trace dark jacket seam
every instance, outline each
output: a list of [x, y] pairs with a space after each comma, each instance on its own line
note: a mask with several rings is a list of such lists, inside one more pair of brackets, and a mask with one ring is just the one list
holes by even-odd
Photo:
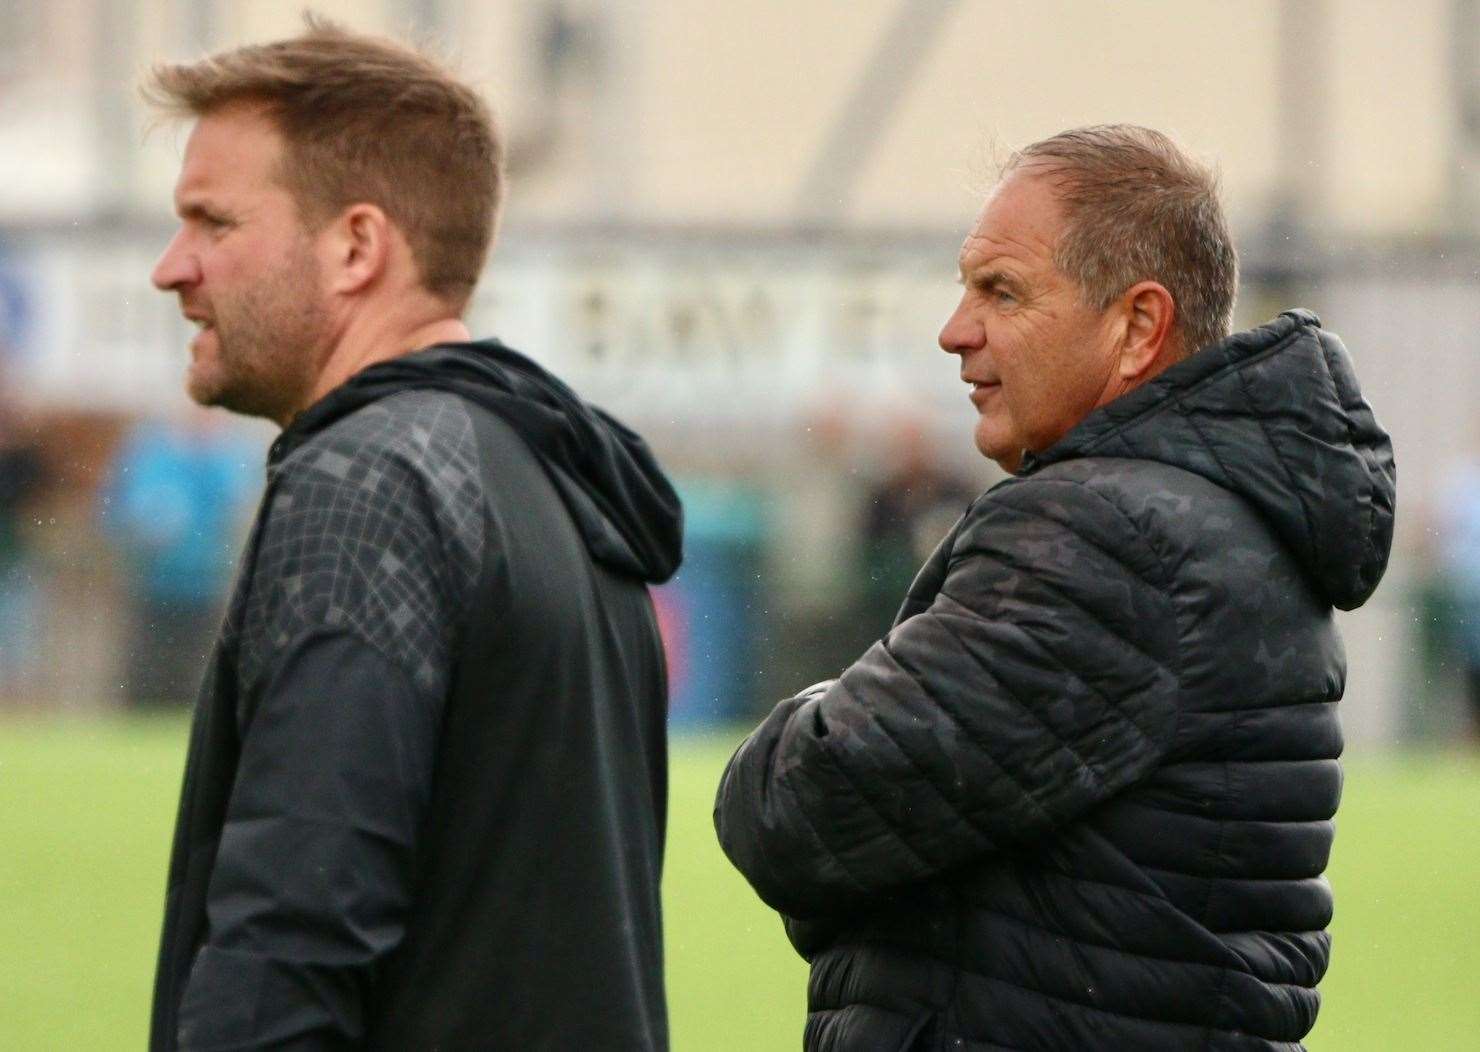
[[[1166, 667], [1166, 663], [1116, 630], [1106, 618], [1097, 613], [1066, 590], [1050, 583], [1040, 576], [1035, 579], [1035, 583], [1079, 612], [1105, 632], [1107, 636], [1120, 640], [1131, 651], [1149, 663], [1158, 667]], [[972, 611], [972, 616], [979, 620], [988, 620], [976, 613], [970, 605], [943, 587], [938, 595], [944, 596], [965, 610]], [[1028, 572], [1002, 559], [1001, 564], [1015, 575], [1028, 577]], [[977, 558], [987, 558], [978, 554]]]
[[[821, 747], [820, 752], [849, 785], [857, 799], [863, 802], [880, 822], [884, 837], [901, 845], [915, 861], [929, 872], [936, 872], [938, 867], [922, 855], [895, 829], [893, 824], [883, 813], [872, 799], [862, 791], [860, 784], [828, 749]], [[843, 870], [849, 869], [842, 862], [842, 851], [834, 851], [829, 848]], [[869, 893], [872, 886], [859, 883], [860, 890]], [[856, 842], [851, 846], [855, 847], [867, 840]], [[809, 815], [808, 824], [813, 825]]]
[[[1123, 567], [1134, 577], [1162, 596], [1164, 602], [1171, 606], [1174, 592], [1173, 576], [1152, 536], [1113, 501], [1081, 479], [1033, 477], [1030, 481], [1037, 484], [1057, 484], [1073, 487], [1107, 507], [1146, 547], [1152, 555], [1161, 577], [1160, 581], [1153, 580], [1136, 570], [1115, 549], [1102, 544], [1082, 531], [1038, 513], [1009, 503], [1006, 505], [1027, 515], [1034, 515], [1052, 522], [1107, 556]], [[1173, 469], [1186, 474], [1192, 474], [1184, 469]], [[1176, 624], [1175, 616], [1171, 620]]]
[[[1228, 979], [1228, 973], [1226, 972], [1220, 976], [1214, 999], [1215, 1007], [1215, 1020], [1220, 1021], [1225, 1017]], [[1212, 1049], [1215, 1036], [1228, 1032], [1215, 1023], [1209, 1023], [1205, 1030], [1204, 1049]]]
[[[1373, 539], [1377, 531], [1376, 523], [1378, 511], [1376, 496], [1376, 452], [1374, 447], [1359, 441], [1350, 414], [1360, 406], [1347, 404], [1341, 397], [1341, 390], [1336, 381], [1329, 357], [1326, 342], [1318, 338], [1317, 342], [1323, 367], [1340, 404], [1344, 411], [1342, 421], [1349, 444], [1362, 455], [1364, 464], [1369, 470], [1363, 473], [1368, 505], [1368, 520], [1364, 546], [1370, 559], [1374, 554]], [[1365, 560], [1357, 565], [1358, 582], [1365, 589], [1371, 587], [1367, 581], [1369, 564], [1375, 571], [1380, 561], [1369, 563]]]
[[[1133, 730], [1140, 740], [1158, 754], [1163, 748], [1148, 733], [1103, 690], [1066, 666], [1060, 666], [1098, 700], [1102, 702], [1102, 711], [1115, 717]], [[1058, 740], [1063, 748], [1082, 766], [1094, 774], [1093, 768], [1056, 729], [1047, 724], [1030, 705], [1026, 704], [1004, 685], [1003, 691], [1050, 734]], [[978, 666], [1000, 684], [1001, 680], [997, 677], [973, 654], [971, 659], [977, 662]], [[1167, 668], [1164, 664], [1139, 651], [1135, 651], [1157, 668]], [[965, 619], [969, 615], [940, 613], [942, 620], [949, 618]], [[1023, 639], [1033, 640], [1031, 634], [1015, 629]], [[960, 637], [952, 633], [953, 637], [960, 641]], [[1042, 644], [1035, 643], [1042, 651]], [[963, 643], [963, 649], [970, 653]], [[959, 602], [952, 597], [951, 602]]]
[[[1093, 767], [1057, 730], [1047, 724], [1037, 712], [988, 668], [950, 627], [948, 621], [953, 618], [969, 619], [967, 615], [938, 612], [937, 616], [946, 632], [952, 636], [971, 659], [1001, 690], [1002, 694], [1026, 714], [1051, 737], [1057, 742], [1058, 748], [1068, 753], [1080, 768], [1087, 770], [1099, 784], [1100, 780]], [[1105, 699], [1104, 695], [1077, 675], [1071, 672], [1075, 680], [1083, 684], [1098, 698]], [[953, 721], [971, 737], [963, 721], [952, 715]], [[1139, 735], [1145, 740], [1144, 732], [1132, 725]], [[1026, 638], [1032, 638], [1026, 633], [1020, 633]]]
[[[1213, 854], [1215, 863], [1221, 865], [1226, 861], [1227, 822], [1219, 820], [1218, 825], [1218, 837]], [[1206, 894], [1198, 918], [1199, 923], [1206, 928], [1210, 914], [1216, 881], [1209, 880]], [[1230, 789], [1229, 762], [1225, 761], [1219, 765], [1223, 782], [1222, 797], [1227, 798]]]
[[[952, 715], [951, 719], [962, 731], [965, 736], [1018, 790], [1023, 799], [1030, 803], [1037, 814], [1049, 827], [1055, 826], [1051, 815], [1033, 793], [997, 756], [971, 729]], [[949, 709], [926, 684], [926, 680], [916, 674], [908, 663], [901, 658], [891, 653], [892, 657], [942, 713], [949, 714]], [[1004, 687], [1004, 692], [1021, 706], [1021, 701], [1008, 689]]]
[[834, 860], [840, 871], [853, 886], [854, 890], [861, 895], [868, 896], [871, 892], [870, 887], [859, 880], [849, 865], [845, 863], [842, 857], [822, 836], [801, 800], [801, 796], [784, 776], [777, 780], [782, 785], [786, 786], [797, 804], [796, 811], [801, 818], [811, 839], [822, 853]]
[[1173, 599], [1173, 577], [1164, 557], [1152, 539], [1125, 511], [1103, 494], [1090, 487], [1081, 480], [1078, 484], [1088, 494], [1097, 498], [1115, 513], [1146, 546], [1153, 556], [1163, 579], [1160, 590], [1173, 636], [1173, 651], [1170, 663], [1157, 662], [1159, 666], [1172, 672], [1176, 680], [1178, 703], [1173, 706], [1173, 718], [1157, 759], [1164, 757], [1179, 733], [1185, 708], [1179, 701], [1187, 695], [1185, 671], [1185, 635], [1177, 605]]
[[[1050, 1002], [1087, 1012], [1099, 1013], [1113, 1018], [1124, 1019], [1143, 1024], [1148, 1023], [1182, 1027], [1194, 1034], [1207, 1031], [1223, 1034], [1233, 1033], [1211, 1024], [1204, 1024], [1150, 1015], [1138, 1015], [1114, 1010], [1054, 994], [1007, 979], [971, 972], [979, 981], [1004, 985]], [[1266, 1041], [1282, 1040], [1261, 1035], [1250, 1035]], [[1226, 980], [1228, 970], [1224, 970], [1223, 978]]]
[[[974, 820], [975, 809], [965, 808], [955, 801], [932, 779], [927, 771], [914, 758], [888, 727], [865, 706], [859, 705], [870, 721], [890, 743], [916, 773], [924, 784], [928, 786], [960, 823], [968, 826], [995, 847], [996, 837]], [[919, 678], [914, 676], [903, 661], [896, 657], [898, 663], [917, 683]], [[960, 722], [942, 706], [938, 706], [939, 710], [959, 726]], [[940, 867], [930, 863], [929, 868], [932, 873], [940, 871]], [[917, 851], [911, 851], [923, 862], [929, 862]], [[871, 804], [875, 813], [884, 818], [876, 806]], [[850, 777], [849, 782], [862, 794]]]
[[[1231, 968], [1229, 964], [1215, 964], [1183, 958], [1176, 958], [1130, 950], [1095, 941], [1080, 934], [1032, 923], [997, 907], [982, 904], [968, 906], [971, 910], [1002, 918], [1022, 928], [1042, 933], [1048, 937], [1068, 940], [1097, 950], [1142, 960], [1160, 963], [1178, 967], [1190, 967], [1221, 971], [1241, 971], [1256, 979], [1260, 978], [1244, 969]], [[990, 978], [998, 978], [990, 974], [962, 965], [964, 971]], [[1299, 986], [1299, 984], [1273, 983], [1271, 985]], [[1238, 958], [1230, 948], [1229, 953]]]
[[[1318, 545], [1317, 532], [1310, 516], [1310, 511], [1305, 501], [1298, 496], [1300, 490], [1293, 471], [1284, 458], [1269, 432], [1268, 425], [1262, 414], [1251, 414], [1275, 461], [1279, 464], [1292, 493], [1297, 494], [1296, 504], [1300, 507], [1301, 517], [1307, 530], [1308, 545], [1313, 549]], [[1237, 377], [1246, 397], [1253, 403], [1254, 398], [1248, 386], [1247, 377], [1240, 371]]]
[[[995, 503], [997, 507], [1009, 510], [1024, 517], [1046, 522], [1072, 536], [1119, 565], [1131, 576], [1152, 590], [1170, 596], [1166, 579], [1168, 575], [1160, 554], [1141, 529], [1120, 508], [1080, 480], [1065, 478], [1045, 478], [1036, 476], [1021, 482], [1022, 486], [1044, 487], [1056, 485], [1071, 487], [1092, 496], [1112, 509], [1137, 537], [1147, 542], [1147, 547], [1155, 559], [1163, 580], [1155, 581], [1130, 564], [1118, 550], [1103, 543], [1080, 529], [1033, 508], [1025, 507], [1000, 496]], [[952, 548], [952, 563], [965, 560], [973, 555], [1000, 554], [1000, 547], [985, 548], [969, 545], [959, 554]]]
[[[1118, 632], [1105, 620], [1065, 590], [1049, 584], [1040, 578], [1038, 584], [1084, 615], [1109, 637], [1120, 641], [1129, 650], [1153, 667], [1165, 669], [1177, 678], [1179, 695], [1181, 691], [1181, 677], [1163, 660], [1145, 650]], [[1171, 738], [1166, 742], [1158, 743], [1147, 730], [1126, 715], [1127, 720], [1132, 724], [1158, 757], [1164, 753]], [[943, 589], [940, 594], [968, 611], [972, 608]]]

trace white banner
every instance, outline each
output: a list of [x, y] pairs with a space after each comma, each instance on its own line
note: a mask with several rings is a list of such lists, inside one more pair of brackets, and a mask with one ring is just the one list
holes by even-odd
[[[851, 408], [885, 404], [927, 409], [942, 404], [969, 411], [955, 368], [935, 346], [935, 336], [955, 302], [954, 245], [945, 237], [929, 252], [916, 240], [902, 246], [863, 247], [800, 239], [626, 234], [616, 238], [521, 238], [512, 230], [504, 238], [468, 314], [475, 336], [494, 335], [553, 369], [587, 397], [640, 427], [646, 422], [682, 427], [719, 422], [744, 428], [785, 424], [824, 400], [844, 399]], [[45, 404], [155, 412], [183, 404], [180, 387], [193, 328], [180, 318], [175, 298], [154, 291], [147, 277], [167, 234], [150, 231], [85, 237], [55, 234], [11, 245], [11, 268], [26, 285], [34, 316], [19, 357], [21, 385]]]

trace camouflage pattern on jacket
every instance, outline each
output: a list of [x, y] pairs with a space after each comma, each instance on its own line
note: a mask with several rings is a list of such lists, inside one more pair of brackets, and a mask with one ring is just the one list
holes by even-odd
[[1344, 691], [1345, 657], [1331, 611], [1364, 603], [1384, 572], [1392, 536], [1395, 482], [1391, 445], [1359, 393], [1347, 351], [1309, 312], [1295, 311], [1207, 348], [1087, 418], [1063, 440], [977, 500], [920, 572], [890, 633], [836, 679], [781, 703], [732, 758], [716, 802], [716, 825], [724, 848], [764, 900], [787, 916], [788, 934], [812, 964], [805, 1046], [816, 1052], [888, 1049], [1291, 1049], [1313, 1026], [1330, 949], [1331, 891], [1324, 878], [1340, 791], [1338, 700]]

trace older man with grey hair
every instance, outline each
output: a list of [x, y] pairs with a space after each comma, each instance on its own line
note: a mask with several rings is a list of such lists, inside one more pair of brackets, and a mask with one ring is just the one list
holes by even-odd
[[971, 390], [977, 448], [1014, 475], [975, 500], [919, 573], [890, 632], [840, 675], [781, 703], [734, 755], [719, 790], [715, 821], [724, 849], [766, 902], [785, 915], [791, 941], [812, 964], [805, 1046], [817, 1052], [928, 1049], [1292, 1049], [1313, 1026], [1330, 951], [1331, 890], [1323, 878], [1339, 795], [1344, 656], [1331, 611], [1359, 606], [1375, 591], [1390, 552], [1395, 493], [1392, 447], [1359, 392], [1347, 350], [1307, 311], [1291, 311], [1255, 330], [1229, 335], [1237, 265], [1212, 175], [1160, 132], [1122, 125], [1071, 129], [1013, 154], [959, 256], [964, 295], [939, 336]]

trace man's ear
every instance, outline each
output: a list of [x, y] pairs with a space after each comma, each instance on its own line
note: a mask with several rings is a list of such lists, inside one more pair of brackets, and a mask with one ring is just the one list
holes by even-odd
[[1160, 283], [1147, 280], [1132, 286], [1121, 297], [1125, 327], [1125, 334], [1118, 367], [1120, 379], [1132, 383], [1149, 378], [1174, 360], [1178, 339], [1174, 332], [1176, 309], [1171, 293]]
[[371, 203], [357, 203], [346, 208], [330, 225], [323, 235], [328, 255], [329, 291], [345, 294], [356, 293], [374, 283], [387, 269], [392, 248], [392, 234], [389, 220], [381, 208]]

